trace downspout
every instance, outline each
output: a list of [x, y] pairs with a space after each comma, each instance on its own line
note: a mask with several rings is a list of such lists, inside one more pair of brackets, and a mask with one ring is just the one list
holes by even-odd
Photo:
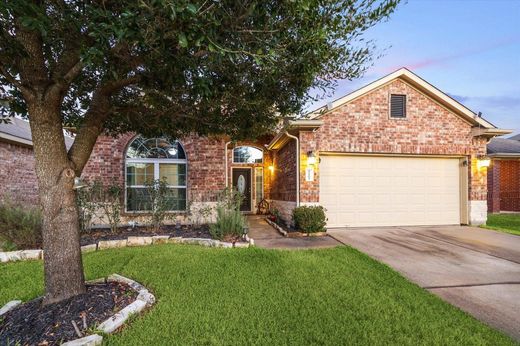
[[299, 141], [298, 137], [294, 136], [290, 134], [286, 131], [285, 134], [290, 138], [294, 139], [296, 142], [296, 164], [297, 168], [296, 181], [296, 207], [300, 207], [300, 150]]
[[231, 141], [229, 141], [225, 143], [225, 161], [225, 183], [226, 189], [229, 185], [228, 176], [228, 145], [233, 142]]

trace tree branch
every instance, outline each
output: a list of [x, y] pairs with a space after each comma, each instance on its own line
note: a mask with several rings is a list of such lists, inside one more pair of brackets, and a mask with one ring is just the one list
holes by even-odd
[[22, 85], [21, 81], [19, 81], [12, 75], [7, 70], [4, 66], [0, 65], [0, 73], [5, 77], [7, 81], [17, 88], [22, 92], [24, 97], [28, 100], [34, 97], [34, 94], [32, 90]]

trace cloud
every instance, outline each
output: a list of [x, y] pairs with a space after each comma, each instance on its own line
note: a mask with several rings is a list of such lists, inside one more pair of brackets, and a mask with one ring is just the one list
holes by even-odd
[[394, 65], [383, 69], [386, 73], [394, 71], [404, 66], [405, 67], [411, 70], [415, 70], [428, 67], [443, 65], [452, 61], [494, 50], [502, 47], [520, 43], [520, 37], [513, 37], [509, 38], [479, 46], [480, 47], [463, 50], [454, 54], [447, 55], [447, 56], [427, 58], [422, 60], [410, 62], [398, 66]]

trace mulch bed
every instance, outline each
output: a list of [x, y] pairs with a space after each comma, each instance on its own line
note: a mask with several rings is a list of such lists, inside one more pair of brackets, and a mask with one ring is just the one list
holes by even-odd
[[0, 318], [0, 345], [59, 345], [64, 342], [79, 338], [72, 323], [74, 321], [84, 337], [93, 332], [92, 328], [112, 316], [123, 308], [135, 301], [137, 293], [126, 284], [112, 282], [107, 283], [87, 285], [87, 292], [58, 303], [43, 306], [41, 297], [18, 306]]
[[196, 226], [188, 225], [182, 225], [179, 227], [175, 225], [164, 225], [159, 232], [155, 232], [148, 227], [137, 227], [133, 228], [129, 227], [120, 227], [117, 231], [113, 233], [108, 229], [96, 229], [82, 233], [80, 243], [81, 241], [81, 246], [93, 244], [101, 240], [115, 240], [124, 239], [130, 236], [165, 236], [189, 238], [203, 238], [212, 239], [208, 225], [200, 225]]

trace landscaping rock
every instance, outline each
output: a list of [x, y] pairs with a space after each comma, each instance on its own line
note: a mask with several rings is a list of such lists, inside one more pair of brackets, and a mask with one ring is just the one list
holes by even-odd
[[22, 250], [20, 254], [21, 259], [24, 260], [38, 260], [42, 258], [43, 252], [44, 251], [37, 249], [39, 250]]
[[1, 316], [9, 311], [22, 303], [22, 301], [20, 300], [14, 300], [5, 304], [0, 310], [0, 316]]
[[6, 252], [0, 253], [1, 254], [0, 259], [1, 262], [7, 262], [23, 260], [22, 259], [21, 251], [9, 251], [11, 252]]
[[214, 246], [219, 247], [228, 248], [232, 248], [233, 246], [233, 244], [228, 242], [216, 241], [214, 242]]
[[123, 240], [111, 240], [99, 241], [98, 246], [98, 248], [99, 250], [112, 248], [117, 248], [126, 247], [127, 245], [127, 240], [125, 239], [121, 239]]
[[148, 236], [129, 236], [127, 240], [127, 246], [138, 246], [151, 245], [152, 243], [152, 237]]
[[155, 244], [162, 244], [167, 243], [170, 237], [166, 235], [167, 236], [153, 236], [152, 239], [152, 243]]
[[170, 237], [167, 242], [170, 243], [176, 244], [181, 243], [181, 242], [183, 238], [181, 237]]
[[147, 305], [147, 306], [151, 306], [152, 305], [155, 303], [155, 296], [152, 294], [146, 289], [143, 289], [139, 291], [139, 293], [137, 299], [144, 301]]
[[240, 242], [236, 242], [235, 244], [234, 242], [234, 247], [239, 248], [247, 248], [249, 247], [249, 243]]
[[63, 343], [62, 346], [97, 346], [102, 344], [103, 337], [99, 335], [95, 334], [94, 334], [82, 338]]
[[145, 301], [141, 300], [137, 300], [132, 303], [110, 318], [99, 325], [97, 328], [105, 333], [111, 333], [121, 327], [130, 316], [140, 313], [147, 305]]
[[91, 245], [86, 245], [81, 247], [81, 252], [84, 253], [93, 252], [97, 250], [97, 244], [89, 244]]

